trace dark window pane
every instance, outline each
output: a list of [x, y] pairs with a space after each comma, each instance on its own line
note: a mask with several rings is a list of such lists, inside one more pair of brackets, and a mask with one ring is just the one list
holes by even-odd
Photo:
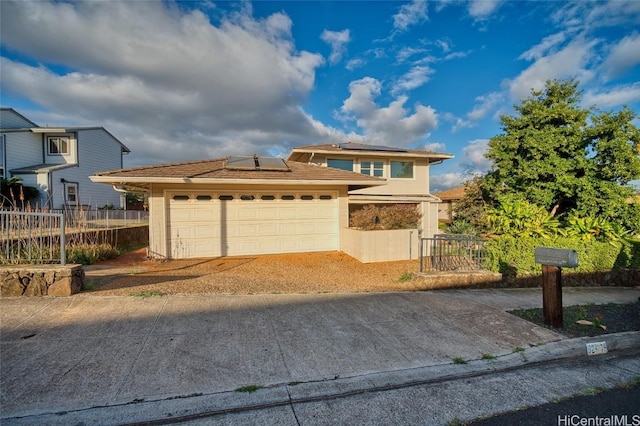
[[344, 170], [349, 171], [353, 171], [353, 160], [345, 159], [331, 159], [327, 160], [327, 162], [328, 167], [330, 167]]

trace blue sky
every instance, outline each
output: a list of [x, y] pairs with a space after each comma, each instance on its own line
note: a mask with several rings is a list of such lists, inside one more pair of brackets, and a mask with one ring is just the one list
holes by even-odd
[[125, 167], [255, 153], [285, 156], [293, 146], [350, 141], [432, 150], [452, 154], [456, 157], [432, 168], [432, 192], [452, 187], [491, 166], [483, 156], [488, 139], [500, 133], [499, 115], [513, 113], [512, 106], [551, 79], [577, 78], [581, 83], [584, 106], [594, 106], [602, 110], [616, 110], [625, 105], [640, 111], [640, 1], [451, 1], [289, 1], [223, 2], [91, 1], [4, 1], [0, 2], [0, 104], [14, 108], [40, 125], [105, 126], [133, 151], [125, 160]]

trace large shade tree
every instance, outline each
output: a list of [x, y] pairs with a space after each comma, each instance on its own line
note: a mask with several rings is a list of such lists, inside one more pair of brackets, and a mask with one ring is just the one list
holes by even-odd
[[494, 201], [502, 194], [513, 194], [544, 208], [552, 215], [576, 214], [582, 216], [599, 216], [631, 228], [640, 226], [640, 210], [627, 201], [636, 193], [630, 182], [640, 178], [640, 131], [633, 123], [637, 113], [625, 107], [617, 112], [597, 112], [592, 108], [581, 107], [581, 94], [576, 79], [562, 80], [547, 81], [543, 90], [535, 91], [519, 105], [515, 106], [516, 115], [500, 117], [503, 133], [490, 139], [486, 157], [492, 160], [492, 167], [483, 180], [483, 187]]

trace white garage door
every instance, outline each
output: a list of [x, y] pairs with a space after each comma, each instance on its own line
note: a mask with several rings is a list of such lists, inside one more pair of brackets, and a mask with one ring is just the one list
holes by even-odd
[[228, 193], [176, 191], [167, 193], [167, 242], [168, 252], [172, 258], [186, 258], [322, 251], [339, 250], [338, 198], [335, 192], [275, 193]]

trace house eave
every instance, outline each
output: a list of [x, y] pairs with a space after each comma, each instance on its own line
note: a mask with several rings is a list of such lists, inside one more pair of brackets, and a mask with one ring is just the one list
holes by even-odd
[[373, 181], [365, 180], [361, 181], [357, 180], [334, 180], [330, 179], [322, 180], [304, 180], [300, 179], [296, 180], [262, 179], [247, 179], [193, 178], [186, 177], [178, 178], [173, 177], [169, 178], [165, 177], [128, 177], [106, 176], [89, 176], [92, 182], [116, 185], [139, 184], [147, 184], [151, 183], [158, 184], [215, 184], [220, 185], [224, 184], [229, 185], [282, 185], [291, 186], [295, 185], [330, 186], [353, 186], [368, 187], [385, 185], [387, 180]]
[[401, 152], [356, 150], [338, 150], [310, 149], [304, 149], [294, 148], [289, 154], [286, 160], [291, 161], [297, 161], [305, 154], [316, 154], [340, 156], [345, 156], [365, 158], [379, 157], [382, 158], [425, 158], [430, 160], [430, 163], [454, 158], [454, 155], [444, 153], [428, 152], [423, 153], [409, 152]]

